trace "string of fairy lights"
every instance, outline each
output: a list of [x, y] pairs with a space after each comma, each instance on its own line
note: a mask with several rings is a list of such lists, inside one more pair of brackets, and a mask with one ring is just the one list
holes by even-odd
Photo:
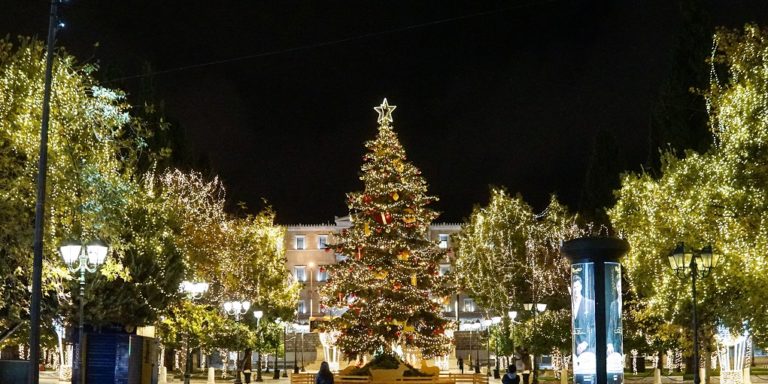
[[559, 250], [561, 242], [577, 237], [582, 233], [571, 214], [553, 197], [545, 210], [546, 214], [535, 214], [532, 208], [519, 197], [512, 197], [503, 189], [496, 188], [491, 191], [491, 197], [487, 206], [476, 208], [472, 214], [469, 222], [456, 237], [456, 275], [460, 281], [460, 285], [476, 298], [480, 305], [498, 313], [504, 313], [514, 306], [527, 302], [540, 302], [547, 297], [566, 292], [567, 282], [570, 271], [567, 260], [561, 257]]

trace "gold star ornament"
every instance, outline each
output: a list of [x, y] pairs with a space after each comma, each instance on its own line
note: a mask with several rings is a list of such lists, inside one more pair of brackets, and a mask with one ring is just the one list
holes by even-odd
[[379, 115], [377, 121], [380, 124], [388, 125], [389, 123], [393, 122], [392, 113], [397, 107], [394, 105], [389, 105], [385, 97], [381, 105], [377, 107], [374, 107], [374, 109]]

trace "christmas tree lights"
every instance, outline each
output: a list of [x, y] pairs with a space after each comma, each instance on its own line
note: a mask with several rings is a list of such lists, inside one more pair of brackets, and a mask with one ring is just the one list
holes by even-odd
[[444, 333], [449, 322], [440, 316], [441, 306], [437, 303], [449, 293], [443, 279], [438, 272], [438, 263], [446, 256], [437, 243], [428, 239], [428, 227], [438, 214], [427, 206], [437, 198], [427, 195], [427, 184], [418, 169], [408, 161], [405, 152], [392, 127], [394, 106], [389, 105], [386, 99], [377, 107], [379, 127], [376, 138], [366, 143], [367, 152], [363, 158], [361, 179], [365, 190], [346, 195], [353, 227], [341, 232], [333, 246], [337, 254], [349, 256], [339, 263], [328, 267], [330, 278], [323, 288], [321, 304], [325, 308], [349, 308], [343, 315], [330, 321], [329, 326], [339, 331], [337, 344], [347, 356], [361, 358], [363, 354], [392, 353], [414, 347], [419, 349], [424, 357], [441, 356], [449, 350], [450, 340]]

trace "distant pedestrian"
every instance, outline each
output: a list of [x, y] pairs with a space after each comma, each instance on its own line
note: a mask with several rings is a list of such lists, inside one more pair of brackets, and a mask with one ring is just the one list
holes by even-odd
[[502, 384], [520, 384], [520, 378], [517, 374], [516, 371], [516, 367], [514, 364], [510, 364], [507, 369], [507, 373], [503, 376], [502, 380]]
[[526, 347], [521, 349], [520, 355], [521, 359], [524, 369], [522, 372], [523, 384], [529, 384], [529, 380], [532, 369], [531, 361], [531, 357]]
[[460, 373], [464, 374], [464, 362], [463, 358], [459, 357], [457, 363], [458, 363], [458, 367], [460, 371]]
[[330, 370], [329, 365], [326, 361], [323, 361], [320, 366], [320, 368], [316, 376], [315, 384], [334, 384], [334, 378], [333, 374]]

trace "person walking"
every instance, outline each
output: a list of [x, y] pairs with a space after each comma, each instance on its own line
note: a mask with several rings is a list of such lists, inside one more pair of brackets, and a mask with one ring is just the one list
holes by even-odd
[[315, 384], [334, 384], [334, 378], [333, 374], [330, 370], [329, 365], [326, 361], [323, 361], [320, 366], [320, 368], [316, 375]]
[[464, 372], [464, 362], [463, 358], [459, 357], [457, 361], [458, 367], [460, 371], [461, 374], [465, 373]]
[[515, 365], [514, 364], [510, 364], [507, 368], [507, 373], [503, 376], [502, 380], [502, 384], [520, 384], [520, 378], [517, 374], [516, 372], [517, 370]]
[[523, 367], [522, 376], [523, 380], [523, 384], [529, 384], [530, 375], [532, 370], [531, 357], [526, 347], [520, 350], [520, 358], [522, 362]]

